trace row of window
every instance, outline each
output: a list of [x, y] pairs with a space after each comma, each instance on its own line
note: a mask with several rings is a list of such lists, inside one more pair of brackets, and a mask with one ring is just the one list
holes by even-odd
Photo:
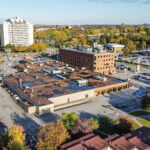
[[94, 71], [96, 69], [97, 70], [101, 70], [108, 69], [112, 69], [114, 67], [112, 66], [108, 67], [96, 67], [98, 68], [94, 67]]

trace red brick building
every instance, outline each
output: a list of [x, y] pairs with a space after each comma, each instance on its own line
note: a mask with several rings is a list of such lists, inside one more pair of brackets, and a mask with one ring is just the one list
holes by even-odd
[[96, 72], [98, 72], [102, 74], [114, 74], [115, 72], [115, 53], [104, 53], [106, 52], [100, 53], [86, 52], [77, 50], [75, 49], [60, 49], [59, 52], [60, 57], [60, 61], [63, 61], [65, 63], [80, 67], [84, 67], [89, 70]]

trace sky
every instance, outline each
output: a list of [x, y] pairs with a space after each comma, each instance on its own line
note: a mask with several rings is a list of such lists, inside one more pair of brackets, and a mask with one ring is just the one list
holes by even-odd
[[12, 18], [17, 16], [22, 18], [34, 24], [60, 25], [63, 24], [69, 25], [69, 24], [73, 25], [92, 24], [119, 24], [123, 23], [128, 24], [138, 24], [149, 23], [150, 25], [150, 0], [1, 0], [0, 7], [1, 5], [0, 12], [0, 22], [1, 22], [9, 18]]

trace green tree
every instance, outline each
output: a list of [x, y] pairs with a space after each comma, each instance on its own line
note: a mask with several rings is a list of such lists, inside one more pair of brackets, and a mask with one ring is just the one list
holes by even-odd
[[107, 126], [111, 124], [111, 122], [109, 118], [107, 117], [102, 117], [100, 118], [101, 122], [102, 127], [103, 126]]
[[147, 93], [147, 94], [143, 99], [142, 101], [143, 109], [148, 110], [150, 110], [150, 93]]
[[119, 121], [118, 128], [120, 133], [126, 133], [131, 132], [132, 126], [132, 121], [126, 117], [124, 117], [124, 116], [120, 118]]
[[78, 115], [74, 112], [70, 112], [72, 113], [63, 113], [62, 117], [60, 119], [64, 124], [68, 131], [70, 131], [75, 124], [79, 119]]
[[89, 121], [92, 123], [90, 124], [94, 124], [93, 125], [94, 130], [99, 128], [100, 126], [98, 120], [94, 118], [90, 118]]
[[15, 50], [15, 46], [11, 44], [8, 44], [4, 47], [5, 49], [6, 50], [14, 51]]
[[36, 146], [37, 150], [56, 150], [60, 144], [62, 144], [65, 140], [69, 138], [69, 134], [68, 134], [67, 130], [62, 122], [56, 122], [58, 123], [51, 122], [49, 123], [48, 123], [41, 127], [41, 128], [38, 134], [38, 141]]

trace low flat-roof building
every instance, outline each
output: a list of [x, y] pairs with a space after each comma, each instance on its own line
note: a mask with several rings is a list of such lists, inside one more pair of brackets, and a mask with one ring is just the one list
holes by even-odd
[[25, 63], [17, 65], [18, 70], [23, 72], [16, 73], [15, 75], [4, 77], [4, 85], [8, 87], [11, 91], [17, 94], [20, 98], [20, 102], [28, 113], [34, 113], [43, 114], [51, 112], [55, 110], [87, 102], [89, 98], [107, 93], [118, 91], [123, 89], [128, 88], [128, 81], [117, 79], [113, 77], [103, 75], [99, 73], [84, 70], [70, 66], [61, 62], [51, 60], [47, 61], [40, 61], [37, 59], [32, 62], [32, 60], [25, 60]]
[[94, 49], [83, 47], [85, 48], [79, 49], [63, 48], [59, 50], [59, 57], [60, 61], [64, 62], [65, 63], [80, 67], [84, 67], [88, 70], [95, 71], [93, 72], [98, 72], [102, 74], [112, 74], [116, 73], [115, 68], [115, 53], [109, 53], [102, 51]]
[[110, 50], [116, 53], [120, 53], [123, 49], [125, 46], [125, 45], [114, 43], [107, 43], [109, 44], [105, 44], [104, 47], [105, 49]]

